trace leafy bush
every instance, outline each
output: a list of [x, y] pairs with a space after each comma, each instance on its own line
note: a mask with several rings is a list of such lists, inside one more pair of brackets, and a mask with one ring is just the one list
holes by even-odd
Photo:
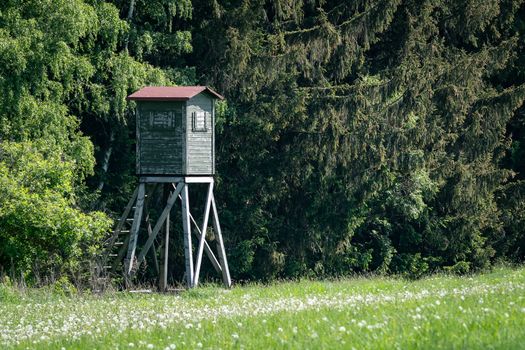
[[57, 276], [65, 272], [72, 272], [79, 269], [83, 258], [88, 254], [96, 253], [98, 243], [105, 232], [109, 229], [111, 222], [103, 213], [95, 212], [86, 214], [75, 206], [75, 185], [76, 163], [58, 150], [31, 142], [9, 142], [5, 141], [0, 144], [0, 242], [0, 266], [12, 273], [17, 272], [38, 282], [42, 275]]

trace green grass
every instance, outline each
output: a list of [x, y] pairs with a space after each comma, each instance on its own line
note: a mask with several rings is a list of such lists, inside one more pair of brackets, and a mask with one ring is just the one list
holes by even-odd
[[378, 278], [360, 278], [326, 282], [307, 281], [278, 283], [268, 286], [255, 285], [227, 290], [217, 287], [205, 287], [175, 295], [117, 293], [100, 296], [90, 295], [66, 297], [35, 291], [21, 295], [0, 289], [0, 344], [2, 348], [60, 349], [143, 348], [164, 349], [168, 348], [187, 349], [211, 348], [266, 349], [283, 348], [306, 349], [408, 349], [414, 348], [463, 349], [525, 349], [525, 268], [516, 269], [500, 268], [490, 273], [469, 277], [437, 276], [413, 282], [398, 279]]

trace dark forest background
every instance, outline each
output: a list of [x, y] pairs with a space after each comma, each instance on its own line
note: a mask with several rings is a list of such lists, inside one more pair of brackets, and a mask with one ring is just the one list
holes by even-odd
[[[0, 11], [0, 273], [41, 285], [64, 275], [76, 282], [88, 280], [113, 223], [111, 218], [120, 215], [135, 186], [134, 104], [126, 101], [126, 96], [146, 85], [209, 85], [227, 98], [217, 107], [217, 197], [232, 275], [237, 280], [332, 276], [371, 272], [417, 277], [435, 271], [470, 272], [501, 262], [522, 262], [525, 256], [525, 5], [523, 0], [117, 0], [1, 0]], [[182, 250], [172, 256], [174, 265], [182, 262]]]

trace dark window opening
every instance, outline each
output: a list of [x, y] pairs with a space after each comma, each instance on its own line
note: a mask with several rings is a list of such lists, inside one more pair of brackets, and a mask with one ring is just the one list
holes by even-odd
[[195, 132], [207, 132], [207, 131], [206, 115], [207, 113], [203, 111], [199, 111], [197, 112], [192, 112], [192, 131]]

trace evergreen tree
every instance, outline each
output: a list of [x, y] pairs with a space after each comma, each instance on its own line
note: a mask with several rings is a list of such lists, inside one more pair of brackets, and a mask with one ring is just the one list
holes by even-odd
[[505, 129], [525, 96], [523, 81], [504, 86], [494, 80], [514, 62], [519, 45], [515, 24], [521, 1], [316, 1], [199, 1], [194, 4], [200, 28], [196, 25], [194, 58], [206, 80], [225, 92], [230, 101], [226, 124], [219, 143], [221, 198], [226, 198], [228, 236], [234, 239], [237, 272], [250, 276], [264, 276], [361, 271], [407, 272], [415, 276], [440, 266], [463, 272], [488, 265], [494, 255], [494, 244], [503, 234], [501, 211], [494, 197], [512, 173], [499, 165], [508, 145]]

